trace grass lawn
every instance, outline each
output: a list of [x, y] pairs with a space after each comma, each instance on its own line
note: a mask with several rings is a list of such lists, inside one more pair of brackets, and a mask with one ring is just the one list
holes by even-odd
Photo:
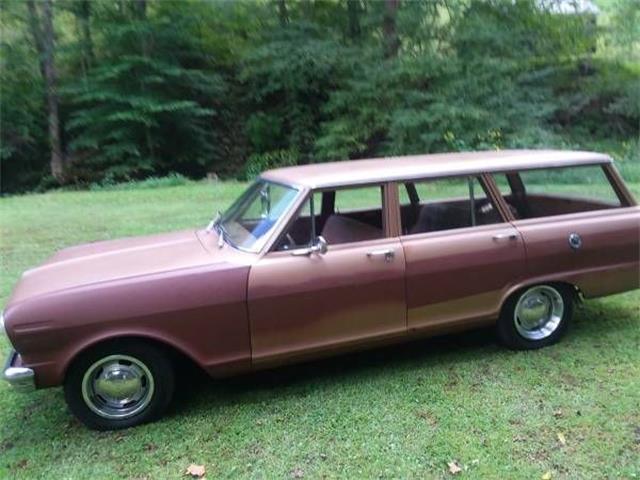
[[[0, 478], [181, 478], [190, 463], [205, 464], [208, 478], [450, 478], [447, 463], [455, 460], [462, 468], [459, 478], [516, 478], [539, 479], [550, 472], [551, 478], [640, 478], [640, 292], [591, 301], [577, 310], [572, 327], [561, 344], [535, 352], [510, 352], [497, 345], [490, 329], [418, 342], [219, 382], [195, 379], [180, 392], [171, 412], [157, 423], [119, 432], [98, 433], [87, 430], [68, 414], [60, 388], [17, 395], [3, 381], [0, 385]], [[215, 210], [224, 208], [244, 186], [240, 183], [193, 183], [175, 187], [85, 192], [60, 192], [0, 199], [1, 258], [0, 305], [4, 305], [21, 272], [45, 259], [58, 249], [75, 243], [205, 225]], [[0, 339], [0, 353], [5, 357], [9, 343]], [[631, 187], [640, 198], [640, 183]]]

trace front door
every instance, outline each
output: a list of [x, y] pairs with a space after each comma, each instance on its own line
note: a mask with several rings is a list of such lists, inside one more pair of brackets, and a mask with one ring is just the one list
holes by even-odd
[[[389, 238], [384, 186], [377, 185], [372, 187], [322, 192], [322, 212], [314, 212], [313, 204], [302, 208], [300, 214], [289, 226], [275, 247], [251, 268], [248, 287], [248, 304], [254, 365], [274, 364], [347, 350], [404, 335], [406, 331], [406, 311], [404, 273], [405, 260], [402, 246], [398, 238]], [[328, 248], [325, 253], [303, 253], [312, 239], [304, 233], [312, 217], [315, 222], [315, 233], [327, 238]]]

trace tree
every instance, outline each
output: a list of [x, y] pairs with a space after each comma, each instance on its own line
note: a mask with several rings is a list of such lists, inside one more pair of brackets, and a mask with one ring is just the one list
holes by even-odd
[[82, 69], [85, 76], [88, 71], [95, 63], [95, 57], [93, 41], [93, 37], [91, 29], [91, 17], [92, 5], [90, 0], [72, 0], [68, 7], [75, 16], [77, 20], [80, 33], [81, 55]]
[[39, 5], [43, 13], [39, 13], [34, 0], [26, 0], [29, 14], [29, 22], [34, 44], [39, 55], [40, 69], [45, 84], [50, 150], [50, 167], [51, 175], [61, 184], [65, 179], [65, 159], [63, 155], [60, 131], [59, 102], [57, 91], [57, 73], [55, 63], [55, 38], [53, 26], [53, 11], [52, 0], [45, 0]]
[[27, 26], [25, 4], [14, 1], [0, 2], [0, 18], [2, 33], [0, 37], [0, 165], [1, 193], [20, 192], [36, 187], [50, 170], [49, 162], [50, 148], [48, 141], [46, 107], [44, 91], [44, 83], [41, 73], [37, 54], [34, 48], [30, 32]]
[[0, 110], [2, 117], [0, 152], [3, 192], [53, 187], [60, 182], [82, 184], [130, 180], [176, 172], [198, 179], [213, 170], [226, 178], [252, 174], [270, 166], [364, 157], [467, 149], [564, 145], [596, 149], [638, 150], [640, 115], [640, 51], [637, 0], [599, 1], [600, 13], [559, 10], [556, 1], [522, 0], [381, 0], [235, 0], [231, 2], [192, 0], [52, 0], [1, 0], [0, 5]]
[[287, 7], [286, 2], [286, 0], [277, 0], [278, 12], [278, 16], [280, 23], [281, 26], [286, 26], [289, 22], [289, 16]]
[[102, 35], [107, 43], [100, 65], [91, 69], [86, 80], [70, 83], [65, 92], [73, 110], [67, 126], [74, 154], [84, 159], [81, 163], [74, 165], [73, 174], [78, 181], [119, 181], [172, 172], [199, 177], [209, 171], [216, 159], [216, 131], [212, 124], [226, 90], [225, 82], [219, 75], [197, 68], [205, 65], [194, 40], [184, 34], [193, 19], [171, 8], [154, 12], [154, 16], [147, 15], [146, 2], [140, 0], [121, 11], [110, 12], [111, 21], [103, 23]]
[[351, 40], [358, 40], [361, 34], [360, 15], [360, 8], [361, 10], [360, 0], [347, 0], [347, 10], [348, 26], [347, 30], [348, 36]]
[[396, 18], [400, 0], [385, 0], [385, 11], [383, 21], [383, 36], [385, 55], [388, 59], [397, 55], [400, 44], [397, 28]]

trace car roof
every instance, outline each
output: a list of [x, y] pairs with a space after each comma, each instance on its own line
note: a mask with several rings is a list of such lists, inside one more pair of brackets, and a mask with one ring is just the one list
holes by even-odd
[[314, 189], [391, 181], [414, 180], [425, 178], [442, 177], [471, 174], [543, 168], [612, 163], [612, 159], [607, 155], [600, 153], [581, 151], [539, 150], [500, 150], [496, 151], [464, 152], [390, 157], [311, 164], [270, 170], [263, 173], [260, 178], [281, 183]]

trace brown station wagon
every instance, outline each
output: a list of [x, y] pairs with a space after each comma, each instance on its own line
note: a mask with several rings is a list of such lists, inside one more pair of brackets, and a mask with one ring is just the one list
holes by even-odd
[[575, 301], [639, 288], [640, 210], [608, 156], [596, 153], [561, 151], [504, 151], [414, 156], [307, 165], [265, 172], [228, 210], [205, 229], [95, 243], [64, 249], [40, 266], [24, 273], [4, 311], [2, 322], [13, 348], [4, 369], [4, 378], [21, 390], [62, 385], [71, 411], [90, 428], [122, 429], [159, 417], [169, 404], [174, 388], [176, 354], [188, 357], [215, 378], [387, 343], [494, 324], [501, 342], [514, 349], [532, 349], [555, 343], [567, 329]]

